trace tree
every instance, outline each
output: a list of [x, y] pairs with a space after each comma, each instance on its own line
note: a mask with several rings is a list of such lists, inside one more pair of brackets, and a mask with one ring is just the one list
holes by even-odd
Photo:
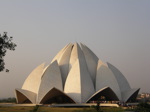
[[0, 33], [0, 72], [4, 70], [6, 70], [6, 72], [10, 72], [9, 71], [8, 69], [5, 69], [5, 65], [4, 58], [6, 54], [7, 50], [11, 50], [14, 51], [16, 46], [18, 46], [16, 44], [12, 42], [13, 37], [9, 37], [7, 36], [7, 32], [4, 32], [2, 36], [1, 35]]
[[140, 103], [138, 104], [136, 110], [135, 108], [135, 112], [150, 112], [150, 104], [149, 104], [146, 102], [142, 103]]

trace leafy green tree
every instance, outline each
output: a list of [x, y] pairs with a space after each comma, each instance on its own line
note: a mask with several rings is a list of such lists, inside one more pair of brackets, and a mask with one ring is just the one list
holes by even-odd
[[18, 46], [16, 44], [12, 42], [13, 37], [9, 37], [7, 36], [7, 32], [4, 32], [2, 36], [0, 33], [0, 72], [4, 70], [6, 70], [6, 72], [10, 72], [9, 71], [8, 69], [5, 69], [5, 65], [4, 58], [6, 54], [7, 50], [11, 50], [14, 51], [16, 46]]
[[142, 103], [140, 103], [138, 104], [136, 110], [135, 108], [135, 112], [150, 112], [150, 104], [149, 104], [146, 102]]

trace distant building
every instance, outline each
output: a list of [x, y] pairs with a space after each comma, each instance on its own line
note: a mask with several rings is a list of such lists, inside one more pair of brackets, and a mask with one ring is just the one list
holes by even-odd
[[149, 103], [150, 99], [150, 93], [140, 93], [142, 94], [138, 94], [137, 99], [137, 100], [141, 102], [145, 102], [148, 101]]
[[130, 85], [126, 79], [123, 75], [116, 67], [109, 63], [106, 64], [99, 60], [97, 56], [85, 45], [81, 44], [79, 45], [78, 43], [72, 44], [71, 43], [67, 45], [57, 54], [49, 65], [45, 67], [44, 64], [39, 65], [37, 68], [32, 71], [25, 81], [21, 89], [17, 89], [15, 90], [17, 102], [20, 103], [46, 104], [59, 103], [83, 103], [96, 102], [97, 100], [101, 100], [103, 99], [99, 99], [103, 97], [105, 101], [120, 101], [124, 102], [133, 101], [135, 100], [139, 91], [139, 89], [131, 89]]

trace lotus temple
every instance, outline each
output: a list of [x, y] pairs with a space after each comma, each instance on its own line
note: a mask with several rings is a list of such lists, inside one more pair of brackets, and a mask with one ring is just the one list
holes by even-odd
[[75, 103], [73, 104], [89, 103], [95, 101], [97, 101], [103, 96], [106, 101], [114, 101], [131, 102], [135, 100], [137, 96], [140, 89], [138, 88], [131, 88], [127, 80], [121, 72], [113, 65], [109, 63], [106, 64], [99, 59], [87, 46], [81, 43], [73, 43], [75, 44], [70, 43], [63, 48], [54, 58], [48, 66], [46, 66], [43, 64], [40, 65], [32, 71], [26, 79], [21, 89], [15, 89], [15, 93], [17, 101], [17, 103], [22, 104], [26, 103], [39, 104], [51, 104], [55, 103], [58, 104]]

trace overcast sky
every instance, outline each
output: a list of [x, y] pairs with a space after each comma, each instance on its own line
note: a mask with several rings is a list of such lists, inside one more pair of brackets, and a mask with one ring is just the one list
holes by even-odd
[[118, 68], [124, 75], [126, 77], [132, 88], [141, 88], [140, 92], [150, 92], [150, 0], [0, 0], [0, 33], [8, 32], [8, 36], [13, 36], [13, 40], [17, 45], [16, 51], [8, 51], [5, 58], [6, 66], [10, 71], [10, 73], [0, 72], [0, 98], [14, 97], [14, 88], [21, 88], [26, 78], [33, 69], [45, 61], [48, 65], [49, 64], [58, 51], [63, 48], [66, 44], [70, 43], [81, 42], [85, 44], [104, 62], [108, 62], [112, 64]]

